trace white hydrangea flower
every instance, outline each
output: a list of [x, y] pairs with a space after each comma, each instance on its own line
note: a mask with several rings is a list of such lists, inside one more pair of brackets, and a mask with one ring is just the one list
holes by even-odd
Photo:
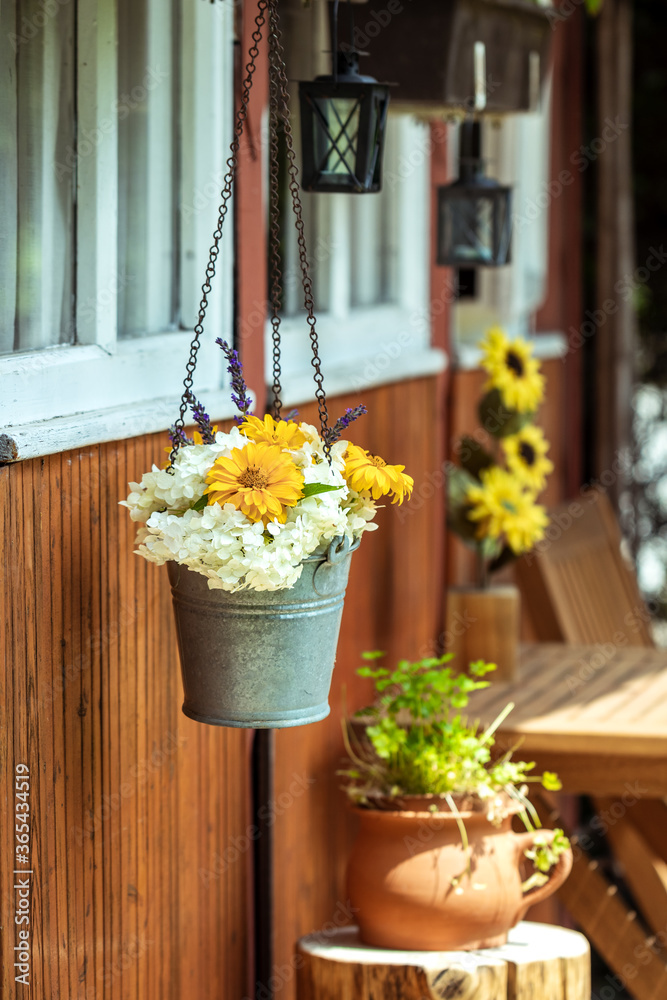
[[127, 507], [133, 520], [141, 523], [137, 536], [137, 553], [160, 566], [171, 560], [207, 576], [209, 588], [236, 591], [241, 589], [274, 590], [292, 587], [301, 574], [303, 560], [309, 556], [323, 554], [335, 537], [346, 536], [352, 544], [366, 531], [376, 528], [371, 522], [377, 510], [376, 502], [349, 489], [344, 477], [346, 441], [338, 441], [331, 448], [331, 465], [327, 460], [323, 441], [314, 426], [301, 422], [300, 427], [306, 439], [301, 448], [289, 450], [289, 454], [302, 473], [306, 485], [319, 484], [336, 487], [330, 491], [306, 497], [286, 510], [286, 523], [270, 522], [265, 528], [262, 522], [254, 522], [231, 504], [212, 503], [201, 510], [192, 510], [193, 505], [204, 495], [207, 474], [219, 456], [229, 456], [234, 448], [243, 448], [249, 441], [237, 427], [226, 433], [217, 432], [214, 443], [181, 447], [176, 457], [172, 473], [154, 466], [138, 483], [130, 483], [130, 495], [122, 504]]

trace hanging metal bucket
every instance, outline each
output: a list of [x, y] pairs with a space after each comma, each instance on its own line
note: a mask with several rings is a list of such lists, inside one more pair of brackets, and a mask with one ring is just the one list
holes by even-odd
[[326, 555], [304, 559], [301, 576], [292, 588], [273, 591], [246, 590], [234, 593], [209, 589], [204, 576], [174, 562], [167, 563], [176, 620], [184, 691], [183, 712], [189, 717], [205, 724], [249, 728], [283, 728], [313, 723], [326, 717], [330, 711], [328, 701], [351, 557], [359, 542], [351, 546], [348, 539], [334, 538]]

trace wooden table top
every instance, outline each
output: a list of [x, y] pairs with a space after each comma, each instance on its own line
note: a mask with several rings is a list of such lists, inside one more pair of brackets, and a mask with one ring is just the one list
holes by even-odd
[[521, 647], [518, 680], [512, 683], [495, 683], [471, 697], [469, 715], [489, 725], [510, 700], [516, 706], [501, 727], [498, 742], [504, 746], [520, 742], [519, 759], [546, 752], [600, 758], [639, 757], [667, 761], [667, 650], [625, 646], [621, 647], [608, 643], [589, 646], [574, 646], [559, 644], [532, 644]]

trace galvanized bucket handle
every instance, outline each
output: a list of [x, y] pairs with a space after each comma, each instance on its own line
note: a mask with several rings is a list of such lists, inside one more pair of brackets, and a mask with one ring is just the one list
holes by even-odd
[[328, 563], [334, 565], [341, 562], [346, 558], [351, 547], [351, 542], [348, 536], [337, 536], [333, 538], [328, 549], [326, 558]]

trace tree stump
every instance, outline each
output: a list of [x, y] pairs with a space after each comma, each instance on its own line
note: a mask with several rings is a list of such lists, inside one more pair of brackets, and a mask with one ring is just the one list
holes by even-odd
[[346, 927], [305, 936], [297, 944], [298, 1000], [589, 1000], [591, 994], [589, 945], [583, 934], [551, 925], [523, 922], [509, 932], [509, 941], [505, 946], [470, 952], [395, 951], [375, 948], [361, 944], [357, 927]]

